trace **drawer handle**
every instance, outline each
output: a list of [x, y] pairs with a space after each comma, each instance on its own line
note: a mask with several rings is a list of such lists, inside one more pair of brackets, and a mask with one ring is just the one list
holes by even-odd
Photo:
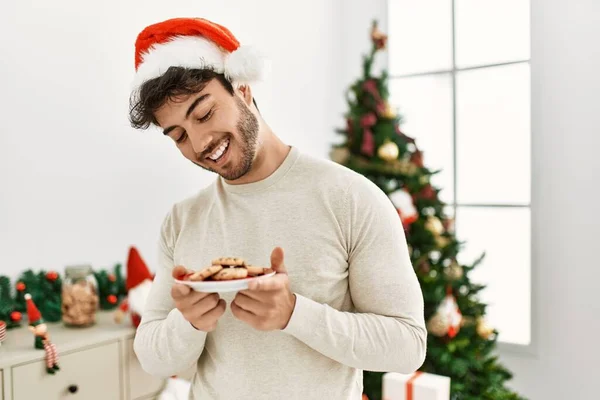
[[70, 385], [68, 388], [68, 390], [69, 392], [74, 394], [75, 393], [78, 391], [78, 386], [76, 385]]

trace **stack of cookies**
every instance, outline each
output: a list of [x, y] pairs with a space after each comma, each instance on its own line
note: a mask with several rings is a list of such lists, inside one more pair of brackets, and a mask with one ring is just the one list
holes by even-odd
[[241, 279], [260, 276], [272, 272], [272, 269], [269, 268], [253, 266], [246, 263], [244, 259], [237, 257], [223, 257], [212, 260], [211, 265], [198, 271], [189, 271], [181, 280], [198, 281], [223, 281]]

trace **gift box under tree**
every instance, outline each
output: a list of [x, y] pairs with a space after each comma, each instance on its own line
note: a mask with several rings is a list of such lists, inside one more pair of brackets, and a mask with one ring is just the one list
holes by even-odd
[[382, 388], [383, 400], [450, 400], [450, 379], [449, 377], [418, 371], [412, 374], [387, 373], [382, 376]]

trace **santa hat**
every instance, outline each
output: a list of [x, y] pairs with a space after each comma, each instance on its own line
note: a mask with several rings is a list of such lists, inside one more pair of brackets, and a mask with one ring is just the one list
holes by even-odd
[[153, 276], [150, 272], [148, 268], [136, 248], [132, 246], [129, 250], [129, 253], [127, 263], [127, 269], [126, 288], [128, 291], [142, 283], [146, 280], [153, 280]]
[[44, 321], [40, 312], [33, 301], [31, 296], [28, 292], [24, 296], [26, 303], [28, 317], [29, 325], [34, 327], [43, 323]]
[[218, 73], [223, 73], [227, 79], [237, 86], [251, 83], [260, 80], [264, 74], [266, 65], [264, 61], [257, 51], [247, 46], [242, 46], [232, 33], [226, 28], [218, 24], [202, 18], [174, 18], [148, 26], [138, 34], [135, 45], [135, 67], [136, 73], [133, 84], [135, 90], [146, 81], [160, 76], [173, 66], [202, 69], [209, 68]]

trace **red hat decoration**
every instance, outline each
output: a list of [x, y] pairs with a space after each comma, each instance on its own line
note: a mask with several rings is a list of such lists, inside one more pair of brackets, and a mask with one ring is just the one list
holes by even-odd
[[44, 322], [41, 314], [34, 302], [30, 294], [26, 293], [24, 296], [26, 303], [29, 325], [32, 326], [36, 326]]
[[127, 268], [126, 289], [129, 290], [137, 286], [146, 280], [153, 280], [153, 276], [149, 270], [146, 264], [141, 257], [137, 249], [133, 246], [129, 248], [129, 253], [127, 263]]
[[147, 26], [138, 34], [135, 44], [135, 67], [136, 73], [133, 86], [136, 90], [146, 81], [160, 76], [173, 66], [202, 69], [207, 68], [223, 74], [236, 86], [247, 84], [260, 80], [266, 71], [266, 63], [256, 50], [248, 46], [242, 45], [228, 29], [221, 25], [202, 18], [174, 18]]

